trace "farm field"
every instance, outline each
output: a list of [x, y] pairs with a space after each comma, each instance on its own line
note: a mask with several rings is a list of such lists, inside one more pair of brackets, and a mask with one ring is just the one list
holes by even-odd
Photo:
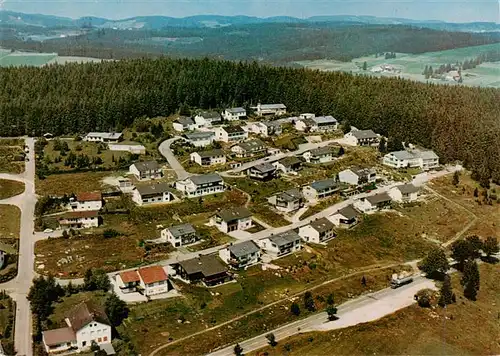
[[22, 52], [17, 51], [13, 52], [9, 50], [0, 48], [0, 67], [19, 66], [41, 66], [49, 64], [56, 64], [77, 63], [98, 62], [102, 61], [101, 59], [85, 57], [59, 56], [57, 53], [44, 53]]
[[[457, 303], [447, 306], [446, 313], [440, 306], [436, 309], [424, 308], [414, 305], [374, 322], [328, 332], [313, 332], [301, 334], [280, 341], [276, 347], [270, 347], [247, 354], [252, 356], [305, 355], [372, 355], [376, 354], [395, 355], [401, 354], [430, 355], [444, 354], [455, 355], [491, 355], [500, 353], [498, 315], [500, 299], [500, 288], [497, 282], [500, 266], [483, 264], [480, 267], [481, 284], [477, 301], [472, 302], [464, 298], [460, 281], [460, 275], [456, 273], [452, 276], [452, 284], [457, 297]], [[288, 345], [285, 351], [284, 345]]]
[[[436, 68], [443, 64], [451, 63], [462, 62], [466, 59], [471, 59], [475, 58], [482, 53], [493, 51], [500, 51], [500, 44], [489, 44], [491, 45], [476, 46], [436, 52], [430, 52], [416, 55], [401, 53], [397, 53], [397, 58], [393, 59], [386, 59], [382, 56], [376, 58], [375, 55], [357, 58], [349, 62], [343, 62], [323, 59], [323, 60], [302, 61], [294, 62], [307, 68], [328, 71], [338, 71], [351, 72], [355, 74], [363, 74], [382, 77], [387, 76], [399, 76], [408, 79], [425, 82], [444, 84], [455, 84], [455, 82], [438, 80], [439, 79], [425, 79], [422, 73], [426, 65], [432, 66]], [[492, 63], [484, 63], [473, 69], [463, 71], [463, 85], [500, 88], [500, 62], [494, 62]], [[372, 68], [384, 64], [391, 64], [402, 71], [394, 74], [388, 73], [374, 73], [369, 70]], [[362, 67], [364, 62], [367, 62], [368, 71], [363, 71]]]

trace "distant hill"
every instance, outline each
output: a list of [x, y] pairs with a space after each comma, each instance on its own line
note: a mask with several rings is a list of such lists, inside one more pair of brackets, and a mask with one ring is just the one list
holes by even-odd
[[66, 27], [71, 28], [84, 27], [153, 30], [168, 27], [209, 28], [266, 23], [317, 23], [321, 22], [334, 23], [340, 23], [390, 25], [410, 25], [435, 29], [451, 31], [474, 32], [489, 32], [500, 31], [500, 24], [486, 22], [464, 23], [452, 23], [430, 20], [416, 20], [400, 18], [389, 18], [370, 16], [354, 16], [348, 15], [326, 16], [316, 16], [305, 19], [283, 16], [264, 18], [245, 16], [200, 15], [181, 18], [177, 18], [165, 16], [140, 16], [124, 19], [116, 20], [94, 17], [84, 17], [77, 19], [38, 14], [28, 14], [4, 10], [0, 12], [0, 25], [9, 26], [35, 26], [49, 28]]

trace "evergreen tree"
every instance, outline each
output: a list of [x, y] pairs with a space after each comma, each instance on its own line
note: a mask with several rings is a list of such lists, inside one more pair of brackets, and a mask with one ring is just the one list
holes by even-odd
[[464, 266], [466, 260], [475, 258], [475, 252], [474, 248], [470, 242], [466, 240], [459, 240], [454, 242], [451, 246], [452, 253], [451, 257], [458, 262], [459, 269], [462, 270]]
[[487, 237], [483, 244], [482, 250], [487, 256], [489, 258], [494, 254], [499, 253], [500, 249], [497, 238], [492, 236], [488, 236], [490, 237]]
[[386, 139], [383, 137], [382, 137], [379, 144], [378, 148], [379, 152], [383, 153], [387, 152]]
[[428, 277], [433, 278], [439, 278], [443, 274], [444, 274], [449, 270], [449, 266], [446, 255], [443, 249], [436, 247], [431, 250], [422, 261], [419, 266], [419, 267]]
[[458, 171], [455, 171], [453, 175], [452, 182], [452, 183], [454, 186], [458, 186], [460, 180], [460, 176]]
[[291, 313], [297, 316], [301, 315], [300, 314], [300, 306], [295, 302], [294, 301], [291, 305], [290, 309]]
[[332, 321], [337, 319], [336, 315], [338, 310], [334, 305], [329, 305], [326, 309], [326, 311], [328, 315], [328, 320]]
[[440, 291], [440, 297], [438, 303], [439, 305], [443, 307], [450, 304], [454, 303], [456, 299], [452, 289], [451, 280], [450, 276], [446, 274], [442, 285]]
[[105, 302], [105, 310], [106, 314], [114, 327], [119, 326], [125, 318], [127, 318], [129, 311], [125, 302], [118, 297], [115, 293], [111, 293], [108, 297]]
[[462, 275], [461, 283], [464, 288], [464, 296], [471, 300], [476, 300], [477, 293], [480, 288], [480, 279], [478, 267], [476, 261], [467, 261], [464, 267], [463, 277]]
[[307, 310], [311, 311], [311, 312], [316, 310], [316, 308], [314, 300], [311, 292], [309, 291], [307, 291], [304, 295], [304, 305]]
[[366, 71], [367, 69], [367, 64], [366, 60], [363, 64], [363, 70]]

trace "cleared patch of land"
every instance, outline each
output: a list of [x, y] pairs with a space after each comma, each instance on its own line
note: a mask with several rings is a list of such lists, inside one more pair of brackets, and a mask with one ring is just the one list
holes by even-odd
[[19, 146], [14, 146], [0, 145], [0, 173], [12, 173], [16, 174], [24, 172], [25, 167], [24, 161], [25, 155], [23, 149]]
[[113, 173], [107, 172], [84, 172], [80, 173], [73, 173], [50, 175], [43, 179], [36, 179], [36, 193], [42, 195], [58, 195], [71, 194], [76, 192], [80, 192], [100, 190], [106, 187], [102, 180], [108, 176], [113, 175]]
[[24, 183], [16, 181], [10, 180], [0, 179], [0, 200], [9, 198], [23, 193], [25, 189]]
[[408, 354], [417, 355], [435, 355], [439, 354], [460, 355], [491, 355], [500, 353], [498, 338], [500, 331], [498, 320], [500, 297], [500, 288], [498, 282], [500, 266], [483, 264], [480, 268], [481, 285], [477, 300], [473, 302], [464, 298], [460, 284], [460, 275], [456, 273], [452, 277], [453, 288], [457, 296], [457, 303], [447, 306], [446, 311], [441, 308], [429, 309], [414, 305], [374, 322], [329, 332], [317, 332], [300, 334], [280, 341], [276, 347], [267, 347], [249, 355], [332, 355], [371, 355], [375, 354], [396, 355]]
[[14, 238], [18, 239], [20, 235], [20, 221], [21, 213], [20, 209], [16, 206], [12, 205], [0, 205], [0, 238]]
[[[342, 71], [375, 76], [397, 76], [418, 81], [437, 83], [448, 83], [455, 84], [455, 82], [445, 81], [434, 79], [427, 80], [423, 74], [425, 66], [431, 66], [435, 69], [444, 64], [451, 64], [477, 58], [480, 54], [493, 51], [500, 51], [500, 43], [487, 45], [468, 47], [436, 52], [430, 52], [416, 55], [401, 53], [397, 53], [396, 59], [386, 59], [382, 56], [375, 57], [375, 55], [357, 58], [349, 62], [343, 62], [332, 60], [320, 60], [304, 61], [294, 62], [308, 68], [329, 71]], [[498, 80], [500, 73], [500, 62], [493, 62], [491, 63], [484, 63], [473, 69], [464, 70], [462, 73], [463, 79], [463, 85], [491, 87], [500, 87], [500, 81]], [[383, 64], [391, 64], [402, 71], [399, 73], [373, 73], [370, 69]], [[367, 63], [368, 70], [362, 70], [364, 61]]]

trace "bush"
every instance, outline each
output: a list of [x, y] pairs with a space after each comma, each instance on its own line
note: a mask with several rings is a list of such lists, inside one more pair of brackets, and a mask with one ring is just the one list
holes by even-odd
[[113, 229], [106, 229], [105, 231], [104, 229], [103, 236], [105, 238], [111, 238], [119, 236], [120, 234], [119, 232]]

